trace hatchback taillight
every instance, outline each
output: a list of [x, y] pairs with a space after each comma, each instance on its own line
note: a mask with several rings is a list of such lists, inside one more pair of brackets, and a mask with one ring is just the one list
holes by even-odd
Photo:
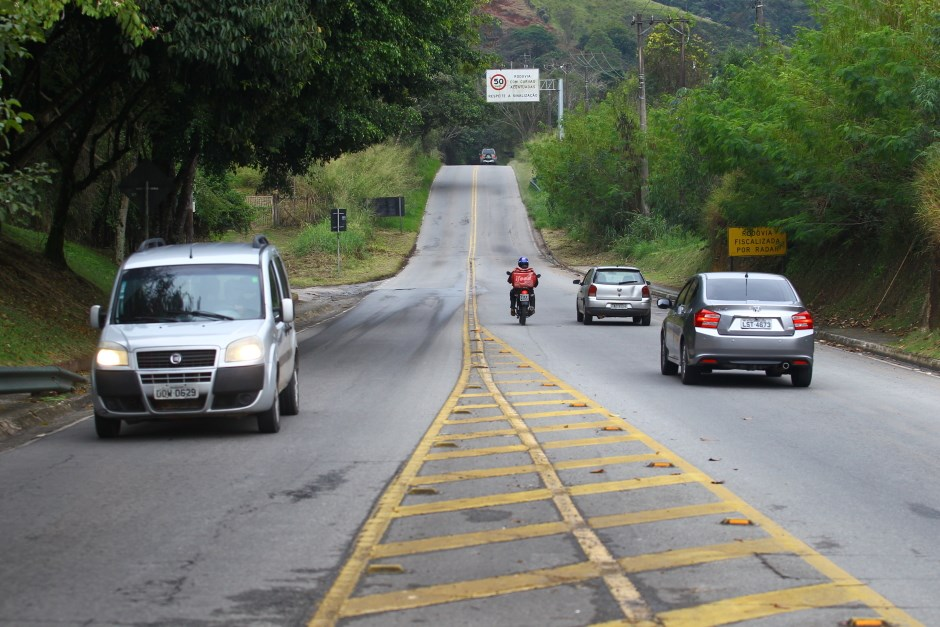
[[597, 289], [596, 285], [592, 284], [591, 284], [588, 290], [588, 296], [592, 297], [596, 296], [597, 290]]
[[644, 285], [642, 289], [642, 297], [645, 298], [649, 298], [651, 295], [650, 289], [648, 285]]
[[793, 323], [796, 330], [808, 330], [814, 328], [814, 323], [812, 315], [807, 311], [805, 310], [792, 316]]
[[701, 309], [694, 315], [694, 323], [695, 327], [704, 328], [717, 328], [721, 317], [718, 313], [705, 309]]

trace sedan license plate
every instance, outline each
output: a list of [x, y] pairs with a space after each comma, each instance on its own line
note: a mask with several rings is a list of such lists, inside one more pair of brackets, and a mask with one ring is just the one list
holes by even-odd
[[199, 396], [197, 387], [180, 385], [179, 386], [169, 385], [154, 387], [154, 398], [158, 400], [182, 400], [196, 398]]
[[741, 329], [764, 329], [768, 330], [773, 328], [771, 320], [766, 318], [744, 318], [740, 320]]

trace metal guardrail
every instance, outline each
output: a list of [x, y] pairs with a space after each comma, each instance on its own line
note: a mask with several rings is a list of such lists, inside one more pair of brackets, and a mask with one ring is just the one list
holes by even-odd
[[0, 367], [0, 394], [51, 392], [70, 392], [76, 384], [89, 382], [84, 376], [71, 372], [60, 367]]

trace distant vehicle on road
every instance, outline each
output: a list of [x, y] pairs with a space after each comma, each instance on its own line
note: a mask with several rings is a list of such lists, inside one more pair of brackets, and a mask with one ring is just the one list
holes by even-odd
[[497, 162], [497, 157], [495, 149], [491, 148], [482, 148], [480, 156], [480, 164], [490, 164], [495, 165]]
[[127, 258], [118, 273], [109, 308], [91, 307], [89, 324], [102, 330], [92, 370], [92, 394], [96, 432], [101, 439], [118, 437], [123, 422], [219, 416], [255, 415], [259, 431], [271, 434], [280, 430], [280, 414], [293, 415], [299, 413], [299, 395], [297, 341], [294, 326], [294, 307], [285, 267], [275, 247], [263, 236], [255, 236], [253, 243], [203, 243], [168, 246], [159, 238], [144, 241], [139, 250]]
[[789, 374], [795, 387], [808, 387], [812, 379], [814, 354], [814, 321], [789, 280], [781, 275], [762, 273], [732, 272], [697, 273], [687, 281], [674, 300], [663, 298], [657, 301], [658, 308], [669, 309], [662, 325], [660, 364], [663, 375], [679, 374], [683, 384], [692, 384], [700, 381], [700, 375], [717, 370], [761, 370], [771, 377]]
[[631, 266], [597, 266], [589, 269], [582, 279], [576, 279], [572, 282], [581, 286], [576, 295], [576, 320], [586, 325], [591, 324], [596, 316], [599, 319], [610, 317], [631, 318], [634, 324], [649, 326], [651, 319], [651, 296], [649, 284], [638, 268]]

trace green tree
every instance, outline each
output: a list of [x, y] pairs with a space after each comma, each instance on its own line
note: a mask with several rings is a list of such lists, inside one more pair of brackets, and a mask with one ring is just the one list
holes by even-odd
[[549, 193], [555, 218], [578, 235], [596, 240], [599, 244], [610, 242], [623, 232], [640, 208], [638, 193], [640, 184], [639, 167], [643, 144], [639, 131], [633, 87], [626, 84], [608, 93], [606, 99], [587, 112], [580, 108], [566, 116], [564, 140], [544, 139], [528, 144], [540, 186]]

